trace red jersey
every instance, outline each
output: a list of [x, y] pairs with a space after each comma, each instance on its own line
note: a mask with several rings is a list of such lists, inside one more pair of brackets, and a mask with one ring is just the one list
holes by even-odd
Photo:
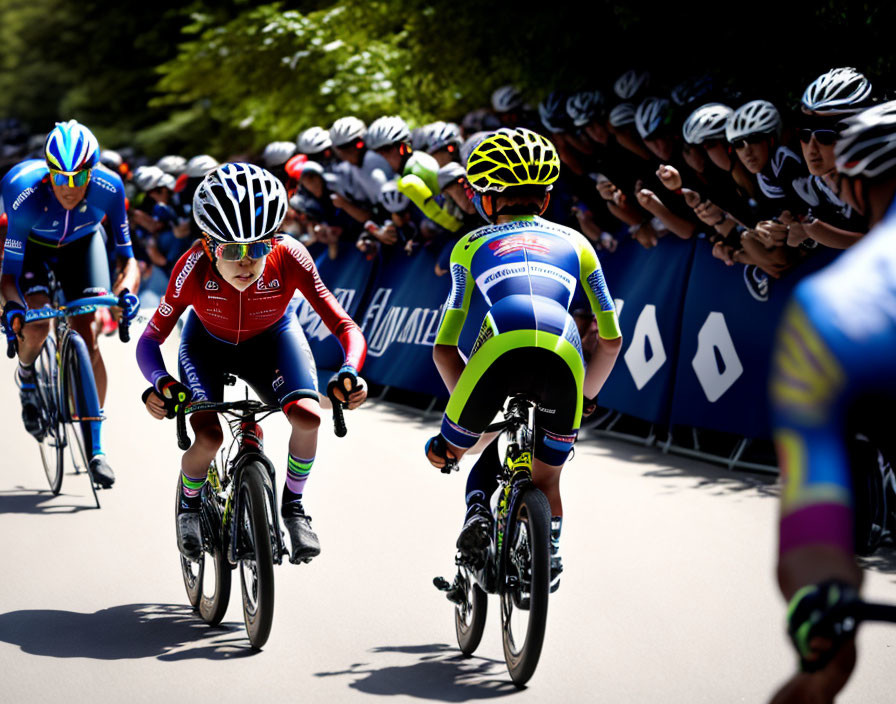
[[307, 249], [295, 239], [285, 235], [277, 235], [272, 252], [267, 257], [261, 277], [244, 291], [238, 291], [217, 273], [201, 242], [197, 241], [179, 260], [172, 271], [166, 292], [149, 324], [145, 336], [161, 344], [168, 336], [185, 309], [191, 305], [206, 330], [217, 339], [234, 344], [252, 338], [276, 323], [283, 316], [296, 290], [301, 293], [340, 342], [345, 354], [345, 363], [360, 371], [366, 355], [366, 342], [360, 330], [323, 283]]

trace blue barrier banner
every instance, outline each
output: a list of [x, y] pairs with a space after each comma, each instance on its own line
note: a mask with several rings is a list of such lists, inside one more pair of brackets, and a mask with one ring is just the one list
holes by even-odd
[[751, 271], [742, 265], [726, 266], [712, 255], [708, 242], [698, 242], [684, 304], [684, 314], [680, 329], [679, 354], [670, 420], [672, 424], [700, 427], [752, 437], [767, 437], [770, 433], [767, 392], [772, 346], [779, 319], [795, 285], [805, 276], [823, 267], [837, 256], [839, 251], [821, 247], [803, 262], [777, 280], [770, 279], [766, 301], [751, 293], [745, 279]]
[[375, 277], [366, 308], [358, 321], [367, 340], [368, 352], [363, 375], [373, 382], [432, 395], [444, 397], [447, 392], [432, 360], [432, 349], [441, 319], [442, 308], [450, 288], [450, 277], [446, 275], [439, 277], [434, 272], [439, 253], [423, 249], [409, 256], [399, 249], [386, 254]]
[[677, 361], [681, 320], [686, 288], [695, 246], [695, 240], [682, 240], [670, 234], [660, 240], [654, 249], [647, 250], [630, 237], [622, 239], [616, 252], [600, 254], [600, 258], [609, 290], [616, 302], [624, 342], [622, 351], [611, 374], [599, 396], [599, 405], [656, 423], [667, 423]]
[[[340, 243], [338, 256], [334, 259], [330, 259], [326, 250], [316, 258], [315, 264], [324, 283], [351, 317], [357, 321], [360, 313], [360, 307], [372, 273], [374, 262], [367, 259], [351, 242]], [[317, 366], [322, 369], [339, 369], [342, 365], [344, 357], [341, 346], [311, 306], [303, 299], [298, 307], [297, 315], [308, 340]]]

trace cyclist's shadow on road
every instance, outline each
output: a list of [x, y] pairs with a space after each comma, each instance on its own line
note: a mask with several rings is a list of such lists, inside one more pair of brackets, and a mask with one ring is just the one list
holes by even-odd
[[511, 682], [503, 661], [477, 657], [465, 658], [456, 648], [442, 643], [417, 646], [390, 647], [386, 646], [372, 649], [372, 653], [397, 653], [417, 656], [416, 661], [409, 664], [379, 667], [373, 664], [361, 663], [352, 664], [347, 670], [315, 673], [316, 677], [354, 676], [348, 686], [361, 692], [379, 695], [401, 695], [447, 702], [462, 702], [471, 700], [492, 698], [509, 695], [519, 691]]
[[18, 646], [26, 653], [58, 658], [83, 657], [104, 660], [135, 659], [153, 657], [165, 661], [193, 659], [230, 659], [253, 654], [240, 623], [227, 623], [211, 628], [201, 621], [189, 606], [170, 604], [126, 604], [90, 613], [53, 610], [23, 610], [0, 614], [0, 641]]
[[[20, 486], [16, 489], [0, 491], [0, 514], [12, 513], [17, 514], [65, 514], [74, 513], [85, 510], [97, 510], [92, 495], [67, 494], [63, 491], [60, 495], [55, 496], [48, 490], [31, 489]], [[89, 492], [89, 486], [85, 484], [84, 489]]]

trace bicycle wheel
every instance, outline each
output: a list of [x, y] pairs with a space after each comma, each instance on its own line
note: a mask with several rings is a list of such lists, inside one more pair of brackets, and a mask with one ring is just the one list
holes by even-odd
[[251, 646], [255, 649], [260, 649], [268, 639], [272, 623], [274, 604], [273, 561], [271, 535], [264, 477], [266, 470], [260, 463], [251, 462], [243, 470], [239, 490], [239, 514], [236, 518], [234, 530], [240, 530], [241, 538], [251, 555], [240, 558], [240, 573], [244, 619]]
[[[203, 487], [203, 515], [202, 526], [204, 542], [203, 551], [198, 561], [192, 561], [180, 555], [181, 569], [185, 587], [191, 606], [197, 609], [201, 618], [210, 625], [217, 625], [223, 619], [229, 602], [231, 587], [231, 572], [220, 538], [221, 515], [217, 505], [215, 496], [206, 494], [207, 487]], [[217, 531], [213, 538], [205, 535], [207, 530]], [[178, 480], [177, 495], [178, 502], [180, 495], [180, 480]], [[207, 562], [212, 569], [206, 570]]]
[[469, 656], [474, 653], [481, 641], [486, 621], [487, 611], [487, 594], [475, 581], [467, 568], [461, 568], [458, 574], [458, 578], [464, 586], [464, 603], [455, 606], [455, 626], [457, 641], [462, 654]]
[[505, 659], [513, 683], [521, 688], [534, 673], [542, 648], [546, 624], [550, 576], [550, 509], [547, 499], [538, 489], [532, 487], [524, 490], [519, 499], [513, 515], [509, 517], [505, 533], [506, 548], [503, 555], [505, 579], [500, 589], [502, 630]]
[[[61, 419], [64, 425], [66, 441], [76, 473], [87, 473], [97, 508], [101, 506], [97, 494], [95, 484], [89, 470], [90, 453], [92, 449], [90, 422], [74, 420], [87, 414], [88, 403], [82, 383], [85, 372], [83, 360], [73, 338], [78, 334], [69, 330], [61, 342], [62, 351], [60, 357]], [[93, 380], [92, 369], [88, 360], [86, 364], [89, 372], [89, 379]]]
[[46, 339], [34, 364], [35, 372], [35, 384], [41, 404], [41, 422], [45, 432], [39, 443], [41, 459], [52, 493], [57, 496], [62, 486], [64, 464], [65, 434], [59, 410], [59, 398], [58, 387], [59, 375], [55, 337], [51, 334]]

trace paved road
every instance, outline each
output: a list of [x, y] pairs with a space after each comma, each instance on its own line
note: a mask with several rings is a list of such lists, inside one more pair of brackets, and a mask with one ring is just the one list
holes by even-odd
[[[436, 420], [388, 403], [372, 403], [349, 416], [349, 437], [340, 440], [325, 432], [307, 491], [307, 506], [322, 540], [323, 554], [311, 564], [277, 568], [277, 604], [272, 636], [262, 653], [250, 652], [242, 626], [237, 583], [223, 627], [210, 630], [187, 609], [176, 553], [171, 504], [179, 465], [173, 423], [153, 421], [139, 406], [143, 384], [133, 360], [133, 346], [107, 340], [104, 348], [113, 381], [108, 402], [107, 447], [120, 481], [102, 495], [103, 509], [94, 511], [85, 476], [66, 476], [60, 497], [48, 494], [35, 445], [20, 425], [10, 362], [4, 362], [0, 422], [4, 456], [0, 466], [0, 702], [157, 702], [166, 697], [202, 702], [305, 700], [311, 702], [438, 701], [451, 702], [503, 698], [508, 701], [724, 703], [764, 701], [795, 664], [782, 632], [783, 613], [773, 580], [776, 489], [768, 480], [618, 442], [584, 437], [563, 479], [566, 516], [563, 541], [566, 570], [560, 589], [551, 601], [546, 643], [539, 668], [526, 691], [511, 687], [502, 659], [496, 602], [477, 658], [461, 659], [455, 647], [451, 605], [430, 585], [434, 575], [451, 575], [454, 539], [462, 517], [463, 476], [444, 477], [422, 461], [422, 444], [437, 426]], [[861, 665], [841, 701], [865, 704], [893, 701], [896, 629], [872, 625], [861, 632]], [[868, 577], [868, 595], [896, 602], [896, 560], [889, 556]], [[274, 417], [265, 426], [267, 450], [285, 465], [286, 423]]]

